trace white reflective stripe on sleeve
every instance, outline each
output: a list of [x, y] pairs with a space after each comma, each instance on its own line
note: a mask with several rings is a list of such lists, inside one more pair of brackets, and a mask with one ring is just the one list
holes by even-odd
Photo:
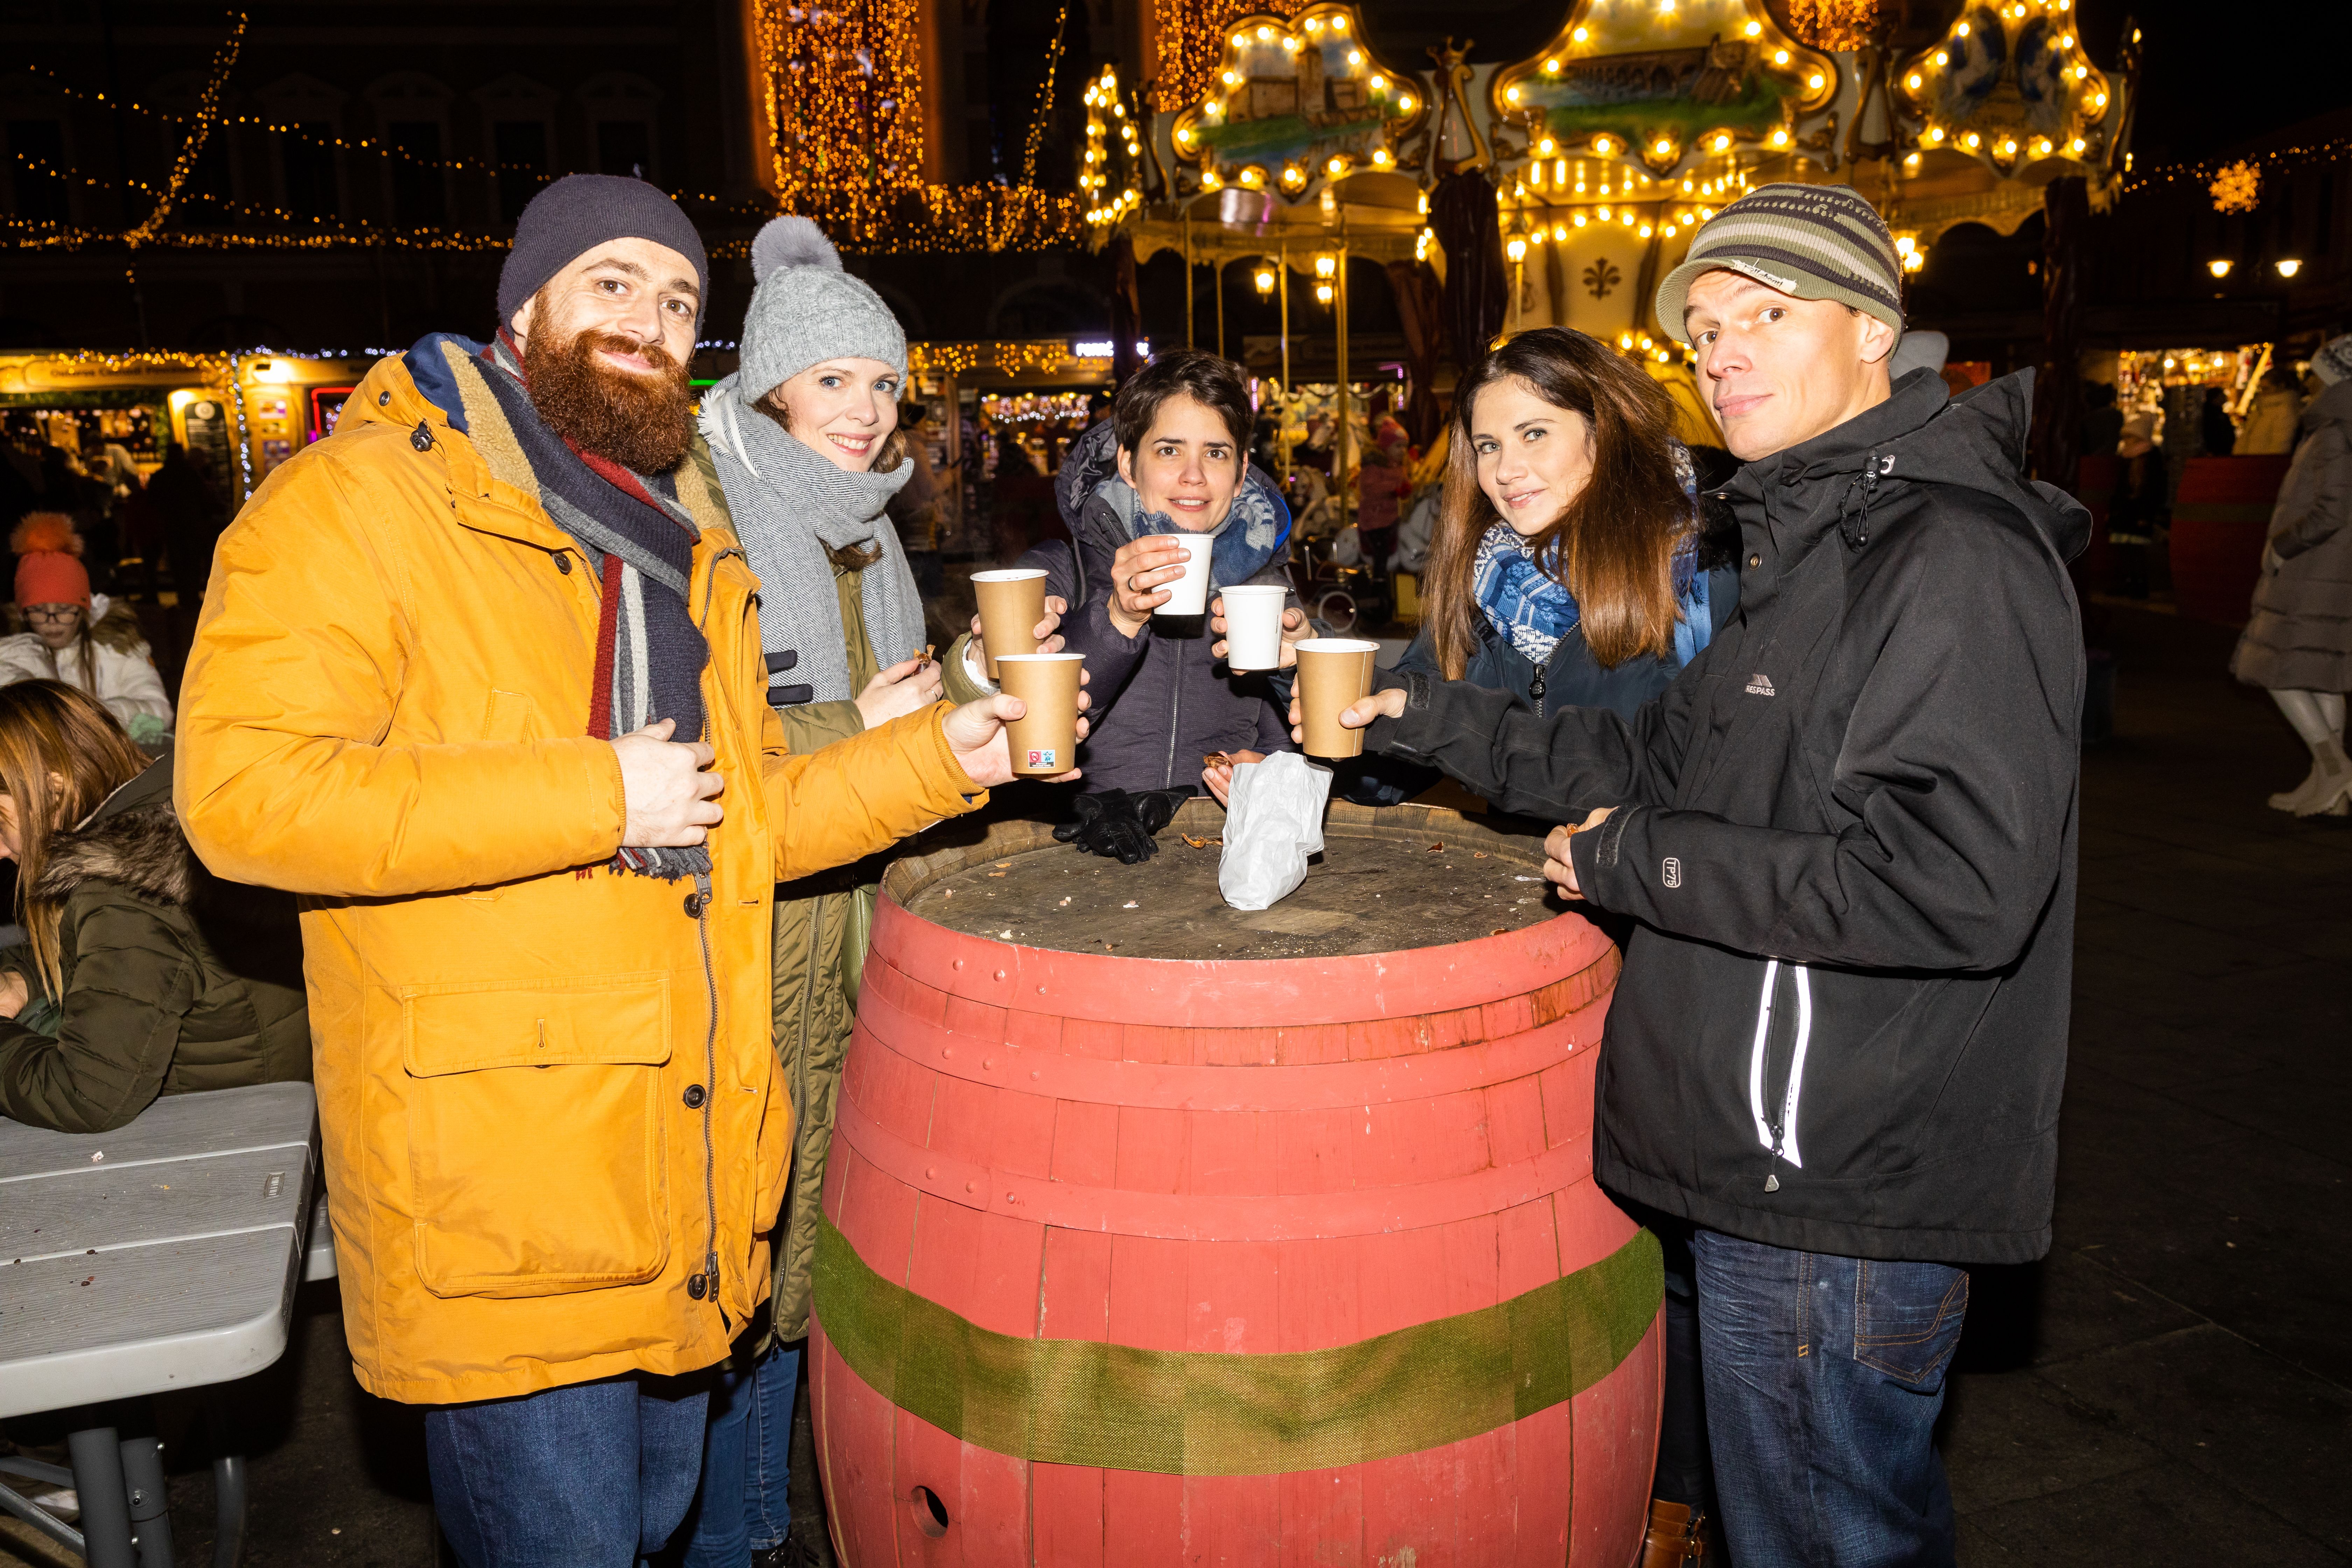
[[1785, 1093], [1781, 1119], [1783, 1136], [1781, 1154], [1792, 1166], [1802, 1168], [1798, 1134], [1799, 1096], [1807, 1057], [1812, 1009], [1808, 966], [1793, 965], [1799, 1006], [1796, 1037]]
[[1773, 1147], [1773, 1141], [1764, 1110], [1764, 1077], [1767, 1050], [1771, 1021], [1772, 998], [1780, 961], [1769, 961], [1765, 971], [1759, 998], [1759, 1012], [1751, 1056], [1750, 1082], [1751, 1108], [1759, 1142], [1768, 1151]]

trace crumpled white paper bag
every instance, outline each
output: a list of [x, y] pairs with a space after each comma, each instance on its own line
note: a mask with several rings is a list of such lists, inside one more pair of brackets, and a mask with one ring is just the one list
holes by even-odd
[[1241, 910], [1263, 910], [1295, 890], [1306, 878], [1308, 858], [1323, 849], [1321, 824], [1332, 780], [1330, 770], [1311, 764], [1298, 752], [1277, 752], [1258, 763], [1243, 764], [1234, 769], [1219, 874], [1219, 889], [1228, 905]]

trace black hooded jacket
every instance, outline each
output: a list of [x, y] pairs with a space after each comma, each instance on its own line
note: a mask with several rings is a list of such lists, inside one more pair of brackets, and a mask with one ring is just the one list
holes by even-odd
[[2087, 536], [2087, 513], [2063, 492], [2021, 478], [2031, 376], [2021, 373], [1950, 400], [1941, 379], [1924, 370], [1904, 377], [1889, 400], [1813, 440], [1746, 466], [1715, 499], [1738, 515], [1744, 540], [1739, 616], [1633, 720], [1590, 708], [1538, 718], [1504, 694], [1412, 676], [1404, 717], [1374, 723], [1370, 743], [1438, 764], [1506, 809], [1575, 823], [1595, 805], [1619, 808], [1570, 846], [1580, 884], [1597, 905], [1638, 920], [1608, 1021], [1597, 1108], [1595, 1173], [1612, 1190], [1736, 1237], [1844, 1256], [1983, 1264], [2028, 1261], [2047, 1250], [2070, 1000], [2083, 650], [2065, 562]]

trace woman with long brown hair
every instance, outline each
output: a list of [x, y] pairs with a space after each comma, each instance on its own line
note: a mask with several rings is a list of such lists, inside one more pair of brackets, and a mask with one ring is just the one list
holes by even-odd
[[80, 1133], [111, 1131], [136, 1117], [159, 1095], [310, 1078], [307, 1016], [291, 898], [214, 881], [192, 855], [173, 808], [170, 757], [150, 763], [99, 700], [65, 683], [37, 679], [0, 688], [0, 855], [18, 862], [16, 915], [28, 941], [0, 953], [0, 1116]]
[[[1737, 608], [1736, 529], [1704, 529], [1692, 457], [1671, 436], [1675, 410], [1666, 391], [1637, 365], [1586, 333], [1548, 327], [1517, 335], [1483, 360], [1458, 386], [1439, 517], [1422, 584], [1423, 625], [1398, 668], [1513, 692], [1538, 714], [1567, 706], [1604, 707], [1628, 718], [1669, 683]], [[1436, 781], [1434, 770], [1370, 756], [1335, 783], [1335, 792], [1365, 804], [1396, 804]]]

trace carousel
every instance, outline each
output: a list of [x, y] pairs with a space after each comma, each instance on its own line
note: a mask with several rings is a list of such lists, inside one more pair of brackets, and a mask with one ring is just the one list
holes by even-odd
[[[1685, 439], [1715, 439], [1680, 346], [1654, 313], [1654, 288], [1718, 208], [1757, 184], [1782, 181], [1849, 184], [1879, 206], [1915, 273], [1943, 233], [1969, 222], [2008, 235], [2038, 211], [2074, 233], [2076, 213], [2106, 208], [2127, 174], [2139, 34], [2130, 31], [2113, 71], [2091, 62], [2074, 26], [2073, 0], [1973, 4], [1925, 47], [1902, 47], [1868, 17], [1836, 37], [1796, 37], [1760, 0], [1572, 0], [1543, 49], [1516, 62], [1470, 64], [1451, 42], [1421, 62], [1380, 58], [1353, 4], [1320, 0], [1293, 14], [1248, 15], [1226, 27], [1205, 91], [1176, 108], [1131, 114], [1108, 74], [1089, 99], [1103, 132], [1087, 159], [1097, 236], [1131, 242], [1137, 262], [1175, 250], [1190, 268], [1244, 267], [1281, 300], [1284, 366], [1267, 390], [1296, 431], [1305, 405], [1334, 405], [1343, 470], [1362, 437], [1361, 378], [1350, 376], [1347, 305], [1349, 258], [1414, 264], [1441, 290], [1453, 268], [1477, 268], [1506, 281], [1482, 322], [1496, 336], [1555, 324], [1612, 341], [1675, 392]], [[1292, 384], [1293, 289], [1303, 286], [1329, 300], [1337, 378], [1315, 397]], [[1431, 213], [1442, 186], [1471, 174], [1493, 188], [1492, 222], [1467, 233]], [[1223, 324], [1193, 321], [1188, 288], [1188, 337], [1223, 342]]]

